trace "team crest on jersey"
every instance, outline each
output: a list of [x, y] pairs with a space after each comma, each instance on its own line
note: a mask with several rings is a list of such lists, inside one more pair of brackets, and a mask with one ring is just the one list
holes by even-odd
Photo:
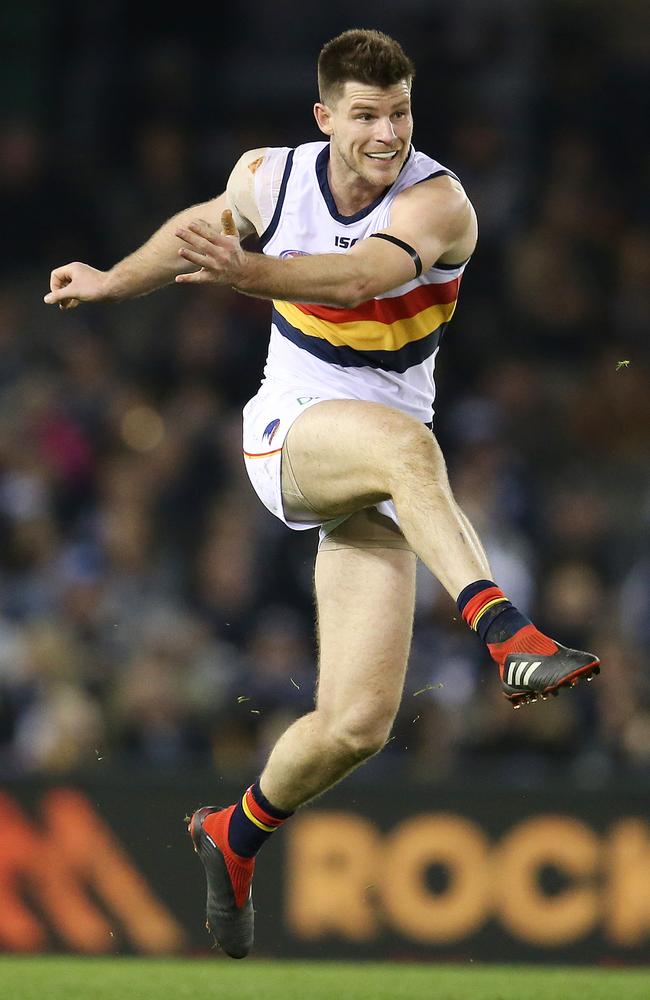
[[306, 256], [310, 255], [308, 252], [300, 250], [286, 250], [279, 253], [280, 258], [289, 258], [302, 256]]
[[268, 424], [263, 433], [262, 438], [270, 444], [271, 444], [274, 437], [279, 427], [280, 423], [280, 419], [276, 418]]

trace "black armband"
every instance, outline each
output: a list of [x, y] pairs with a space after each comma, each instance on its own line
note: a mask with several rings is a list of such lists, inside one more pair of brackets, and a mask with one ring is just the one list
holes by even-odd
[[408, 253], [414, 263], [416, 271], [415, 276], [417, 279], [422, 274], [423, 268], [421, 260], [416, 250], [407, 243], [392, 235], [381, 233], [374, 233], [368, 238], [379, 238], [394, 244]]

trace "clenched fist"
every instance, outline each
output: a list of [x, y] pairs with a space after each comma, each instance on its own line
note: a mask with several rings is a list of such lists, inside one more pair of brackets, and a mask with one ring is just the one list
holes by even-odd
[[83, 301], [98, 301], [105, 297], [105, 289], [106, 273], [81, 262], [74, 262], [52, 270], [50, 281], [50, 291], [44, 298], [45, 304], [58, 304], [61, 309], [73, 309]]

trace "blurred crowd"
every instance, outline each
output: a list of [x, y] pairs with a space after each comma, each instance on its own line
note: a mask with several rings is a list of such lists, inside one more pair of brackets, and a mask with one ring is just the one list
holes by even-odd
[[52, 268], [75, 258], [105, 268], [140, 244], [173, 212], [220, 193], [231, 165], [247, 147], [318, 140], [311, 118], [317, 51], [327, 38], [355, 24], [380, 27], [398, 37], [417, 65], [415, 144], [459, 173], [478, 211], [482, 236], [439, 356], [435, 429], [444, 448], [456, 497], [480, 532], [500, 586], [541, 628], [567, 644], [597, 651], [606, 667], [598, 680], [550, 703], [512, 712], [481, 642], [458, 621], [455, 604], [421, 566], [413, 650], [402, 709], [387, 749], [356, 780], [392, 773], [426, 782], [475, 771], [523, 785], [560, 771], [565, 780], [594, 787], [650, 770], [650, 486], [647, 475], [650, 414], [647, 332], [650, 267], [650, 224], [641, 198], [649, 162], [642, 129], [650, 46], [643, 4], [501, 1], [445, 3], [405, 0], [391, 17], [361, 2], [352, 25], [337, 1], [302, 22], [289, 2], [210, 14], [192, 29], [179, 11], [158, 27], [114, 0], [99, 7], [55, 4], [8, 5], [0, 112], [0, 467], [0, 774], [25, 775], [118, 766], [164, 771], [209, 766], [230, 777], [252, 778], [286, 724], [312, 707], [316, 677], [312, 577], [316, 532], [291, 532], [264, 510], [248, 483], [241, 460], [241, 408], [260, 383], [268, 332], [269, 304], [220, 290], [173, 287], [131, 302], [60, 313], [41, 304]]

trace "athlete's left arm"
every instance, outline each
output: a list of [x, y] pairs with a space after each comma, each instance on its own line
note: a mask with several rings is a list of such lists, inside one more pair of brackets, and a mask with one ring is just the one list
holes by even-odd
[[[201, 272], [178, 276], [178, 282], [211, 282], [230, 285], [238, 291], [257, 297], [315, 303], [350, 308], [410, 281], [417, 275], [416, 263], [409, 250], [387, 240], [370, 237], [360, 241], [347, 253], [320, 254], [283, 259], [242, 251], [237, 238], [223, 236], [212, 226], [199, 220], [181, 235], [185, 245], [180, 251], [181, 256], [202, 268]], [[416, 253], [424, 272], [437, 262], [457, 263], [470, 257], [476, 242], [476, 219], [474, 211], [461, 185], [453, 178], [442, 176], [409, 188], [397, 196], [393, 204], [390, 225], [382, 232], [404, 243]]]

